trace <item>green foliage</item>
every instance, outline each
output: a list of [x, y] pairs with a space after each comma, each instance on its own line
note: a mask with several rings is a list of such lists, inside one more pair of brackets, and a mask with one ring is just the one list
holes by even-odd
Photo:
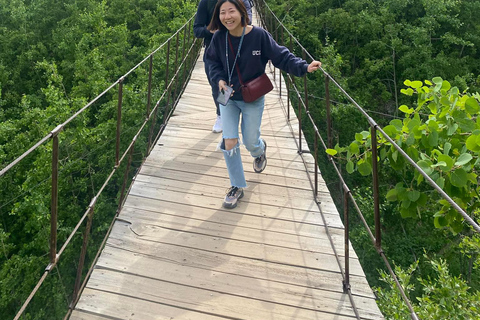
[[[60, 2], [53, 0], [26, 1], [22, 0], [0, 0], [0, 120], [0, 169], [4, 167], [45, 136], [58, 125], [68, 119], [168, 38], [193, 15], [196, 9], [196, 1], [171, 0], [134, 2], [123, 0], [102, 1], [92, 0], [71, 0]], [[12, 319], [42, 275], [48, 262], [50, 227], [50, 216], [52, 144], [48, 141], [0, 178], [0, 310], [1, 318]], [[80, 116], [71, 121], [59, 135], [60, 144], [58, 226], [58, 249], [64, 243], [114, 167], [115, 149], [116, 112], [118, 101], [118, 87], [108, 92]], [[63, 319], [71, 298], [81, 244], [80, 232], [63, 253], [59, 264], [50, 274], [26, 310], [23, 319]], [[128, 76], [123, 83], [123, 100], [120, 150], [122, 154], [145, 119], [147, 94], [148, 68], [143, 66]], [[124, 161], [97, 202], [91, 239], [87, 255], [87, 263], [93, 259], [117, 208], [119, 195], [126, 167]], [[166, 50], [155, 54], [152, 88], [152, 106], [164, 91]], [[148, 139], [148, 129], [137, 138], [130, 178], [144, 156]], [[170, 53], [170, 61], [174, 61], [176, 53], [174, 49]], [[160, 110], [155, 129], [161, 123]], [[171, 62], [170, 76], [175, 68]], [[183, 44], [183, 32], [179, 40]]]
[[[434, 272], [435, 276], [425, 278], [420, 276], [416, 280], [422, 291], [422, 295], [418, 297], [414, 309], [420, 319], [424, 319], [441, 320], [445, 319], [466, 320], [476, 319], [480, 311], [480, 294], [478, 291], [473, 294], [465, 281], [459, 277], [451, 275], [446, 261], [442, 259], [436, 260], [429, 260], [430, 267]], [[410, 312], [403, 302], [400, 294], [392, 277], [383, 271], [381, 271], [381, 278], [389, 287], [385, 289], [381, 288], [376, 288], [378, 302], [386, 319], [410, 319]], [[406, 271], [396, 266], [395, 271], [402, 287], [408, 296], [416, 288], [412, 279], [418, 267], [418, 263], [414, 263]]]
[[[480, 98], [478, 94], [461, 93], [457, 87], [452, 87], [449, 82], [437, 77], [431, 81], [404, 81], [408, 88], [401, 91], [406, 95], [417, 96], [416, 106], [411, 108], [405, 105], [400, 106], [399, 110], [405, 114], [405, 119], [393, 119], [383, 130], [387, 135], [392, 140], [441, 188], [448, 194], [470, 215], [478, 209], [479, 201], [477, 178], [479, 172], [480, 124], [477, 120]], [[463, 217], [445, 200], [431, 191], [425, 184], [425, 177], [417, 170], [412, 174], [411, 166], [387, 138], [378, 132], [377, 137], [377, 151], [380, 162], [399, 172], [404, 177], [385, 195], [389, 201], [398, 202], [401, 215], [405, 218], [419, 216], [427, 204], [431, 207], [435, 202], [437, 209], [433, 217], [435, 226], [439, 228], [449, 226], [455, 232], [461, 232], [464, 228]], [[348, 147], [340, 148], [337, 144], [336, 151], [346, 154], [347, 168], [348, 173], [356, 171], [365, 176], [371, 174], [372, 158], [372, 144], [370, 132], [363, 132], [356, 135], [356, 139]]]

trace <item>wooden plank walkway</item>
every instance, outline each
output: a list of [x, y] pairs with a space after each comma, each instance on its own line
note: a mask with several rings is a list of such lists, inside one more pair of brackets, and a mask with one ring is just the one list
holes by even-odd
[[[305, 319], [356, 319], [349, 298], [342, 292], [342, 277], [328, 233], [343, 265], [343, 225], [323, 181], [320, 181], [320, 204], [315, 203], [309, 178], [314, 167], [313, 156], [304, 153], [308, 170], [297, 151], [294, 132], [288, 123], [276, 89], [267, 95], [261, 133], [268, 143], [268, 165], [263, 174], [253, 173], [252, 158], [243, 147], [242, 156], [249, 186], [237, 208], [228, 211], [221, 206], [229, 181], [222, 153], [215, 150], [221, 135], [210, 132], [216, 115], [200, 57], [187, 87], [168, 126], [138, 175], [98, 262], [70, 319], [256, 319], [260, 320]], [[383, 319], [357, 258], [351, 248], [351, 284], [357, 309], [362, 319]], [[291, 121], [292, 128], [297, 128], [296, 121]]]

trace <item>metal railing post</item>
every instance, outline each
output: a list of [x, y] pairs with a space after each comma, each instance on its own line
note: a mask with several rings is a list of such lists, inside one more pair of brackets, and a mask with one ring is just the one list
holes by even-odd
[[178, 65], [179, 47], [179, 33], [177, 33], [176, 40], [176, 50], [175, 61], [174, 74], [176, 74], [175, 79], [175, 87], [173, 93], [173, 101], [175, 101], [177, 100], [176, 95], [177, 97], [178, 83], [178, 75], [177, 71]]
[[167, 118], [169, 108], [170, 98], [170, 91], [171, 87], [169, 85], [169, 80], [168, 82], [169, 76], [169, 71], [170, 45], [171, 41], [170, 40], [168, 41], [167, 50], [166, 70], [165, 85], [165, 90], [167, 90], [167, 98], [164, 112], [163, 121], [163, 125], [165, 125], [167, 121], [166, 116]]
[[128, 176], [128, 175], [133, 157], [134, 145], [134, 143], [131, 147], [129, 154], [129, 158], [126, 169], [125, 170], [123, 182], [121, 190], [121, 194], [119, 200], [119, 204], [117, 209], [117, 213], [119, 213], [122, 207], [124, 198], [125, 196], [126, 187]]
[[117, 118], [116, 139], [116, 158], [115, 165], [117, 166], [119, 165], [120, 151], [120, 145], [121, 125], [122, 109], [123, 89], [123, 82], [125, 78], [123, 76], [119, 81], [118, 101], [117, 114]]
[[344, 243], [345, 249], [344, 247], [345, 257], [345, 277], [343, 281], [343, 289], [344, 293], [348, 293], [350, 289], [350, 284], [349, 280], [350, 275], [349, 256], [349, 212], [348, 203], [349, 191], [346, 190], [346, 186], [344, 186]]
[[332, 138], [332, 126], [330, 101], [329, 86], [329, 81], [330, 79], [328, 75], [325, 75], [325, 96], [326, 102], [327, 122], [327, 143], [328, 148], [332, 148], [333, 143]]
[[50, 264], [53, 265], [56, 263], [57, 257], [57, 231], [58, 209], [58, 175], [59, 153], [59, 137], [58, 139], [59, 130], [54, 133], [52, 143], [52, 177], [51, 200], [51, 214], [50, 221], [51, 219], [50, 242], [50, 250], [49, 254]]
[[378, 167], [377, 144], [376, 130], [375, 126], [371, 126], [372, 151], [372, 160], [373, 182], [374, 208], [375, 232], [375, 243], [377, 250], [381, 250], [381, 224], [379, 204], [379, 194]]
[[86, 227], [84, 231], [82, 246], [79, 260], [79, 264], [77, 268], [77, 273], [71, 302], [70, 307], [71, 309], [75, 305], [77, 300], [82, 278], [84, 264], [87, 251], [88, 241], [92, 224], [95, 203], [96, 201], [96, 196], [89, 205], [89, 209]]
[[[309, 111], [308, 96], [307, 78], [307, 74], [305, 74], [303, 78], [304, 78], [304, 85], [305, 103], [305, 107], [307, 112]], [[306, 55], [305, 50], [302, 49], [302, 56], [305, 61], [306, 59]]]
[[314, 155], [315, 171], [314, 175], [315, 185], [315, 197], [319, 196], [318, 195], [318, 136], [319, 134], [318, 129], [315, 133], [314, 146]]
[[153, 54], [151, 54], [149, 60], [149, 70], [147, 96], [147, 105], [146, 118], [148, 118], [150, 113], [151, 101], [151, 86], [152, 82], [153, 64]]

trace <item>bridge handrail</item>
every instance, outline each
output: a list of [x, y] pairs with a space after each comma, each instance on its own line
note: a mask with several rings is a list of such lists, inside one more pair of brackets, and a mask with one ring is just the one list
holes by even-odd
[[[350, 293], [348, 256], [349, 228], [348, 198], [351, 200], [377, 251], [382, 258], [400, 293], [409, 310], [412, 319], [419, 319], [416, 314], [389, 262], [382, 248], [381, 241], [380, 214], [380, 203], [378, 185], [377, 136], [376, 130], [380, 132], [385, 139], [389, 141], [392, 145], [426, 180], [432, 187], [460, 213], [465, 220], [476, 232], [480, 232], [480, 227], [452, 198], [445, 193], [411, 157], [387, 135], [381, 127], [346, 91], [325, 69], [321, 68], [325, 78], [328, 146], [322, 137], [308, 108], [308, 94], [306, 76], [304, 78], [304, 85], [305, 93], [303, 98], [291, 75], [287, 75], [287, 97], [289, 97], [289, 85], [291, 84], [299, 101], [298, 113], [299, 127], [299, 133], [302, 127], [301, 113], [303, 108], [314, 129], [315, 137], [314, 145], [315, 151], [315, 171], [314, 194], [316, 199], [318, 192], [318, 163], [317, 159], [318, 149], [317, 142], [319, 138], [324, 148], [332, 148], [330, 100], [329, 93], [329, 82], [331, 81], [367, 120], [371, 128], [372, 145], [374, 209], [375, 217], [375, 235], [373, 234], [349, 188], [345, 182], [332, 156], [327, 156], [333, 166], [341, 182], [344, 193], [345, 255], [345, 265], [344, 284], [344, 291]], [[283, 32], [287, 33], [290, 38], [290, 48], [293, 41], [298, 45], [304, 56], [306, 55], [312, 60], [317, 60], [302, 45], [287, 28], [264, 0], [254, 0], [264, 28], [276, 31], [274, 37], [278, 38], [277, 31], [281, 27], [283, 40]], [[301, 134], [298, 138], [299, 153], [303, 152], [301, 146]], [[288, 117], [290, 117], [289, 98], [287, 102]], [[280, 78], [280, 95], [282, 95], [281, 88], [281, 74]]]
[[[178, 102], [181, 93], [185, 89], [186, 83], [185, 78], [187, 73], [191, 74], [192, 68], [200, 51], [200, 41], [193, 37], [192, 23], [195, 14], [174, 33], [168, 39], [101, 93], [84, 106], [73, 115], [41, 139], [30, 148], [0, 171], [0, 178], [39, 147], [51, 139], [53, 144], [52, 153], [52, 192], [51, 199], [50, 263], [46, 266], [45, 271], [13, 320], [19, 319], [51, 271], [56, 267], [62, 254], [86, 219], [87, 221], [83, 236], [83, 241], [74, 289], [70, 305], [65, 320], [69, 316], [79, 298], [78, 293], [83, 289], [102, 248], [123, 205], [129, 171], [132, 159], [135, 142], [151, 120], [150, 132], [148, 138], [147, 155], [150, 153], [164, 129]], [[116, 159], [114, 167], [96, 194], [92, 199], [86, 210], [58, 252], [57, 251], [57, 218], [58, 190], [59, 134], [71, 121], [75, 119], [118, 84], [118, 97], [116, 143]], [[145, 119], [123, 154], [120, 156], [120, 131], [123, 93], [122, 89], [124, 80], [133, 72], [146, 62], [149, 59], [149, 80], [148, 85], [147, 108]], [[95, 205], [99, 197], [128, 154], [129, 157], [125, 172], [117, 209], [103, 241], [82, 283], [82, 279], [84, 264]], [[153, 69], [153, 56], [167, 45], [166, 74], [165, 87], [161, 96], [157, 101], [154, 107], [150, 111], [152, 73]], [[160, 102], [166, 98], [163, 121], [154, 139], [153, 132], [155, 123], [160, 104]], [[169, 78], [170, 44], [175, 37], [176, 39], [175, 73]], [[183, 30], [183, 50], [181, 60], [177, 67], [179, 51], [179, 35]], [[173, 97], [177, 99], [171, 103], [171, 108], [169, 109], [171, 95], [174, 87]], [[188, 51], [185, 52], [187, 32], [188, 34]], [[180, 72], [183, 68], [183, 79], [179, 79]], [[180, 81], [180, 91], [176, 92]]]

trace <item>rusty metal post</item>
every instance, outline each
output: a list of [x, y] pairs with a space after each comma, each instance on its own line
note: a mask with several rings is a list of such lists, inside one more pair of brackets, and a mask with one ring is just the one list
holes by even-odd
[[153, 56], [151, 53], [149, 61], [149, 71], [148, 82], [147, 101], [147, 107], [146, 118], [148, 118], [150, 113], [151, 101], [151, 86], [152, 82], [153, 64]]
[[298, 133], [299, 136], [298, 137], [299, 142], [298, 147], [298, 153], [302, 153], [302, 102], [301, 97], [302, 96], [298, 95], [298, 120], [299, 124]]
[[169, 80], [169, 64], [170, 48], [171, 40], [168, 40], [167, 51], [166, 71], [165, 86], [165, 90], [167, 90], [167, 98], [164, 112], [163, 121], [163, 125], [165, 125], [167, 120], [166, 118], [168, 114], [170, 99], [170, 88], [168, 78]]
[[[309, 111], [308, 96], [307, 79], [307, 74], [305, 74], [303, 78], [304, 78], [304, 85], [305, 103], [306, 110], [307, 112]], [[302, 56], [305, 61], [306, 59], [306, 54], [304, 49], [302, 49]]]
[[349, 191], [348, 193], [344, 186], [344, 188], [344, 237], [345, 243], [344, 241], [345, 251], [345, 277], [343, 283], [343, 289], [344, 293], [348, 293], [350, 289], [350, 285], [349, 278], [350, 274], [349, 267], [349, 214], [348, 203]]
[[59, 141], [57, 127], [54, 131], [53, 139], [52, 144], [52, 177], [51, 200], [51, 219], [50, 242], [50, 253], [49, 251], [50, 264], [53, 265], [56, 263], [57, 251], [57, 231], [58, 209], [58, 175], [59, 153]]
[[175, 81], [175, 88], [173, 92], [173, 99], [174, 101], [178, 100], [176, 98], [178, 87], [178, 75], [177, 71], [178, 65], [179, 45], [179, 32], [177, 32], [176, 41], [176, 50], [175, 61], [174, 74], [176, 74]]
[[325, 93], [326, 101], [327, 121], [327, 132], [328, 148], [332, 148], [333, 141], [332, 140], [332, 128], [331, 113], [330, 100], [329, 87], [329, 83], [330, 79], [328, 75], [325, 75]]
[[76, 302], [80, 288], [85, 260], [87, 249], [88, 242], [90, 231], [92, 224], [94, 210], [94, 206], [96, 201], [96, 196], [92, 201], [89, 207], [89, 211], [87, 220], [87, 224], [84, 232], [82, 245], [77, 272], [74, 288], [74, 291], [72, 296], [71, 309], [76, 303]]
[[375, 126], [371, 126], [372, 151], [372, 159], [373, 181], [374, 207], [375, 232], [375, 243], [377, 250], [381, 250], [381, 227], [379, 199], [379, 189], [378, 170], [377, 139], [376, 134], [377, 130], [376, 130]]
[[[183, 44], [182, 54], [182, 58], [181, 61], [183, 62], [185, 58], [185, 54], [186, 38], [186, 33], [187, 29], [185, 25], [184, 27]], [[186, 63], [183, 64], [182, 80], [182, 84], [185, 84], [186, 72], [187, 72], [186, 67]]]
[[314, 178], [315, 186], [315, 198], [317, 198], [318, 194], [318, 137], [319, 133], [317, 129], [315, 133], [314, 146], [314, 150], [315, 174]]
[[117, 167], [119, 165], [120, 151], [120, 144], [121, 124], [122, 109], [123, 89], [123, 85], [124, 77], [122, 77], [119, 81], [118, 103], [117, 112], [117, 118], [116, 139], [116, 161], [115, 163]]
[[[287, 118], [289, 122], [290, 120], [290, 85], [294, 86], [294, 79], [292, 75], [290, 78], [292, 81], [291, 83], [289, 80], [287, 87], [287, 93], [288, 97], [287, 108], [288, 112], [287, 113]], [[291, 33], [290, 35], [290, 52], [294, 53], [293, 52], [293, 41]], [[292, 107], [293, 109], [293, 106]]]
[[122, 207], [123, 202], [125, 195], [126, 188], [128, 177], [128, 175], [133, 157], [134, 145], [133, 143], [132, 145], [129, 154], [129, 158], [126, 169], [125, 170], [123, 182], [122, 186], [121, 193], [117, 210], [117, 213], [119, 213]]
[[[282, 72], [279, 68], [279, 89], [280, 99], [282, 99]], [[282, 26], [281, 33], [281, 44], [284, 45], [284, 30]]]

